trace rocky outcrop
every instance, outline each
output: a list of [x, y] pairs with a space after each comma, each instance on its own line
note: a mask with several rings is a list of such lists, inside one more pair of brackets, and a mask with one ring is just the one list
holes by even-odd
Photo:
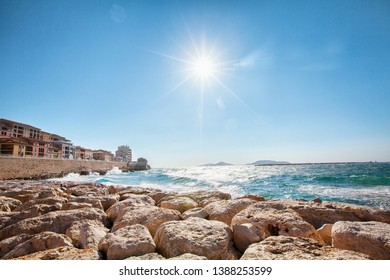
[[375, 259], [390, 259], [389, 254], [390, 211], [341, 203], [324, 202], [320, 198], [310, 201], [298, 200], [266, 200], [262, 197], [250, 194], [233, 200], [229, 194], [216, 191], [200, 191], [184, 193], [165, 192], [161, 190], [127, 186], [107, 186], [96, 184], [79, 184], [70, 182], [16, 181], [0, 181], [0, 259], [10, 258], [23, 259], [207, 259], [238, 259], [244, 253], [243, 259], [368, 259], [367, 255]]
[[73, 222], [66, 230], [66, 235], [72, 240], [74, 245], [79, 248], [84, 249], [92, 248], [97, 250], [99, 242], [110, 230], [104, 226], [101, 222], [94, 220], [81, 220]]
[[123, 213], [120, 217], [116, 219], [113, 225], [112, 230], [113, 232], [121, 228], [132, 225], [139, 224], [144, 225], [150, 232], [154, 236], [156, 232], [160, 225], [166, 222], [171, 221], [180, 220], [180, 212], [174, 210], [161, 208], [156, 206], [142, 206], [138, 207], [129, 207], [123, 209]]
[[317, 230], [317, 232], [325, 243], [326, 244], [330, 246], [332, 245], [332, 235], [331, 237], [332, 229], [333, 225], [331, 224], [324, 224], [322, 227]]
[[137, 225], [127, 226], [122, 228], [112, 233], [107, 234], [99, 243], [98, 247], [100, 251], [104, 252], [109, 260], [119, 260], [127, 258], [131, 256], [140, 256], [146, 254], [155, 252], [156, 247], [152, 237], [146, 227], [142, 225], [136, 224]]
[[18, 245], [32, 238], [34, 236], [32, 235], [24, 234], [20, 234], [0, 241], [0, 258], [2, 258], [8, 253], [12, 250]]
[[262, 232], [253, 225], [249, 223], [244, 223], [242, 224], [234, 224], [232, 228], [233, 230], [234, 242], [236, 246], [237, 249], [242, 253], [244, 253], [247, 248], [253, 243], [255, 243], [259, 242], [265, 238], [265, 236], [263, 232]]
[[[242, 231], [240, 238], [245, 238], [245, 240], [255, 240], [253, 235], [258, 235], [260, 240], [262, 240], [270, 236], [277, 236], [279, 235], [286, 236], [305, 237], [314, 239], [320, 242], [324, 242], [322, 240], [312, 225], [303, 220], [296, 212], [290, 209], [286, 209], [280, 210], [276, 208], [271, 208], [264, 202], [259, 202], [248, 207], [236, 215], [233, 219], [231, 224], [233, 228], [238, 225], [245, 224], [251, 224], [259, 231]], [[247, 237], [242, 236], [245, 232], [249, 233]]]
[[239, 253], [234, 249], [233, 242], [233, 235], [231, 229], [224, 223], [217, 221], [213, 221], [197, 218], [188, 218], [188, 220], [167, 222], [161, 225], [161, 226], [157, 231], [154, 238], [158, 250], [165, 258], [170, 258], [182, 255], [182, 254], [189, 253], [215, 260], [222, 259], [229, 260], [238, 259]]
[[16, 199], [11, 198], [3, 196], [0, 196], [0, 211], [6, 212], [10, 212], [18, 206], [22, 204], [22, 202]]
[[298, 213], [305, 221], [313, 225], [317, 229], [326, 224], [332, 224], [338, 221], [377, 221], [386, 223], [390, 223], [390, 211], [388, 210], [377, 209], [368, 207], [336, 202], [312, 202], [292, 200], [278, 200], [274, 201], [268, 201], [262, 202], [269, 208], [274, 208], [280, 210], [291, 209]]
[[159, 203], [159, 207], [164, 208], [176, 210], [182, 213], [188, 210], [193, 208], [198, 207], [198, 204], [192, 199], [188, 197], [182, 197], [178, 196], [180, 197], [173, 197], [169, 199], [164, 199]]
[[248, 198], [240, 198], [242, 199], [230, 200], [223, 200], [212, 202], [206, 205], [203, 209], [207, 212], [209, 220], [217, 220], [225, 223], [230, 226], [232, 218], [238, 213], [252, 204], [256, 203], [256, 201]]
[[366, 260], [370, 259], [369, 256], [351, 251], [336, 249], [329, 246], [324, 246], [313, 239], [309, 238], [286, 236], [272, 236], [260, 242], [250, 245], [241, 258], [241, 260]]
[[111, 221], [116, 221], [117, 217], [123, 215], [123, 210], [128, 207], [131, 206], [135, 206], [139, 207], [144, 206], [153, 206], [155, 205], [155, 201], [150, 197], [146, 195], [142, 195], [132, 194], [129, 196], [124, 200], [117, 203], [116, 203], [109, 208], [106, 212]]
[[29, 239], [19, 244], [11, 250], [5, 254], [2, 258], [5, 259], [17, 258], [18, 257], [34, 253], [39, 251], [43, 251], [63, 246], [73, 246], [71, 240], [66, 236], [62, 234], [58, 234], [53, 232], [42, 232], [35, 235]]
[[181, 214], [181, 218], [184, 220], [191, 217], [194, 217], [206, 219], [208, 217], [208, 213], [202, 208], [198, 207], [199, 208], [193, 208], [186, 211]]
[[0, 230], [0, 241], [9, 237], [21, 234], [37, 234], [44, 231], [50, 231], [64, 234], [66, 230], [73, 222], [84, 219], [95, 220], [99, 221], [103, 223], [107, 223], [107, 217], [105, 213], [101, 210], [93, 208], [85, 208], [81, 209], [72, 210], [64, 211], [58, 211], [50, 212], [40, 216], [32, 218], [25, 219], [14, 224], [8, 226]]
[[334, 224], [332, 230], [332, 243], [333, 247], [343, 249], [350, 250], [366, 254], [374, 259], [385, 260], [390, 260], [390, 224], [375, 222], [347, 222], [341, 221]]

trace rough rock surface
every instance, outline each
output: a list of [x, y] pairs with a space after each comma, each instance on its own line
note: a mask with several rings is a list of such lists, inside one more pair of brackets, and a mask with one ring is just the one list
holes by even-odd
[[[304, 221], [297, 213], [290, 209], [279, 210], [275, 208], [271, 208], [264, 202], [259, 202], [248, 207], [236, 215], [231, 222], [233, 229], [235, 225], [247, 224], [251, 224], [257, 228], [261, 234], [259, 237], [262, 240], [270, 236], [276, 236], [281, 235], [286, 236], [305, 237], [312, 238], [320, 242], [323, 242], [321, 238], [312, 225]], [[253, 231], [249, 234], [252, 235]]]
[[100, 255], [99, 251], [92, 249], [78, 249], [73, 247], [65, 246], [64, 247], [60, 247], [35, 253], [17, 258], [17, 260], [97, 260], [101, 259], [101, 255]]
[[124, 209], [130, 206], [138, 206], [136, 207], [145, 206], [153, 206], [155, 205], [155, 201], [150, 197], [146, 195], [143, 195], [131, 194], [131, 196], [128, 196], [126, 200], [121, 201], [113, 205], [106, 211], [107, 215], [113, 222], [115, 221], [117, 217], [122, 215]]
[[207, 260], [207, 258], [203, 256], [200, 256], [189, 253], [185, 253], [185, 254], [175, 257], [168, 259], [171, 260]]
[[[311, 245], [302, 241], [307, 237], [312, 238], [309, 242], [332, 244], [331, 224], [339, 223], [333, 234], [336, 238], [333, 242], [335, 246], [366, 253], [376, 259], [389, 259], [389, 237], [390, 211], [343, 203], [327, 202], [317, 199], [311, 201], [299, 200], [266, 200], [262, 197], [250, 194], [233, 200], [229, 194], [217, 191], [199, 191], [183, 193], [165, 192], [161, 190], [127, 186], [107, 186], [89, 183], [61, 182], [22, 180], [0, 181], [0, 259], [8, 258], [33, 252], [38, 248], [42, 250], [16, 259], [106, 259], [109, 245], [113, 246], [110, 254], [111, 258], [148, 259], [183, 258], [238, 259], [241, 253], [249, 254], [253, 247], [263, 245], [274, 238], [288, 241], [267, 247], [281, 258], [296, 258], [307, 253], [312, 259], [355, 259], [368, 257], [352, 251], [341, 251], [329, 246]], [[143, 250], [146, 245], [142, 242], [143, 238], [148, 240], [148, 250]], [[131, 254], [140, 254], [140, 256], [128, 255], [128, 250], [133, 250]], [[99, 244], [104, 245], [104, 250], [98, 251]], [[252, 258], [264, 258], [253, 253]], [[352, 225], [340, 221], [347, 221], [357, 223]], [[60, 240], [57, 245], [53, 245], [55, 240]], [[156, 249], [152, 242], [158, 242]], [[46, 249], [54, 246], [61, 246], [53, 249]], [[125, 228], [132, 229], [129, 234]], [[103, 243], [109, 239], [114, 242]], [[296, 252], [289, 255], [288, 250]], [[124, 255], [118, 257], [117, 251]]]
[[198, 207], [198, 204], [192, 199], [188, 197], [182, 197], [178, 196], [180, 197], [175, 197], [166, 200], [164, 199], [160, 202], [159, 207], [164, 208], [176, 210], [182, 213], [188, 210], [193, 208]]
[[66, 193], [67, 193], [74, 196], [90, 196], [88, 195], [95, 196], [99, 195], [103, 196], [109, 194], [108, 189], [106, 186], [97, 184], [85, 184], [83, 185], [77, 185], [69, 187], [66, 189]]
[[253, 243], [256, 243], [264, 239], [264, 234], [260, 231], [253, 225], [248, 223], [247, 224], [243, 223], [245, 224], [236, 224], [232, 226], [233, 230], [234, 242], [236, 246], [237, 249], [242, 253], [244, 253], [247, 248]]
[[3, 259], [9, 259], [31, 254], [40, 251], [44, 251], [48, 249], [51, 249], [63, 246], [73, 246], [71, 240], [65, 235], [52, 232], [42, 232], [19, 244], [10, 251], [3, 256]]
[[155, 252], [156, 247], [152, 237], [149, 232], [147, 228], [142, 225], [139, 224], [135, 225], [124, 227], [112, 233], [107, 234], [99, 243], [98, 247], [100, 251], [104, 252], [109, 260], [119, 260], [127, 258], [131, 256], [140, 256], [149, 253]]
[[12, 210], [23, 203], [19, 201], [19, 200], [3, 196], [0, 196], [0, 211], [9, 212], [14, 211]]
[[243, 199], [229, 200], [222, 200], [210, 203], [205, 206], [204, 209], [208, 214], [208, 219], [221, 221], [230, 226], [232, 218], [238, 213], [252, 204], [256, 203], [256, 201], [248, 198], [241, 198]]
[[330, 246], [332, 245], [332, 237], [331, 235], [333, 224], [324, 224], [322, 227], [317, 230], [317, 232], [325, 243], [326, 244]]
[[186, 211], [181, 214], [181, 218], [184, 220], [191, 217], [196, 217], [206, 219], [208, 217], [208, 213], [202, 208], [198, 208], [200, 207], [196, 208], [193, 208]]
[[167, 259], [157, 253], [150, 253], [140, 256], [134, 256], [126, 258], [125, 260], [165, 260]]
[[241, 258], [241, 260], [365, 260], [370, 259], [369, 256], [351, 251], [336, 249], [329, 246], [325, 246], [314, 240], [309, 238], [286, 236], [272, 236], [260, 242], [250, 245]]
[[349, 222], [342, 221], [334, 223], [332, 230], [333, 247], [337, 248], [350, 250], [366, 254], [370, 256], [374, 259], [390, 260], [390, 225], [385, 223], [375, 222]]
[[170, 209], [166, 209], [155, 206], [144, 206], [140, 207], [132, 207], [124, 208], [123, 213], [114, 223], [111, 231], [113, 232], [123, 227], [137, 224], [141, 224], [145, 226], [150, 232], [154, 236], [156, 232], [160, 225], [166, 222], [171, 221], [180, 220], [180, 212]]
[[390, 211], [388, 210], [377, 209], [368, 207], [344, 203], [332, 202], [324, 202], [320, 203], [292, 200], [279, 200], [275, 201], [269, 201], [261, 202], [270, 207], [280, 210], [291, 209], [295, 211], [306, 221], [311, 224], [317, 229], [326, 224], [332, 224], [338, 221], [377, 221], [386, 223], [390, 223]]
[[0, 241], [0, 258], [3, 258], [3, 256], [12, 250], [18, 245], [32, 238], [33, 236], [34, 235], [23, 234], [19, 234], [21, 235], [14, 236]]
[[64, 234], [67, 228], [74, 222], [80, 220], [86, 219], [93, 220], [97, 220], [107, 224], [107, 217], [103, 211], [95, 208], [84, 208], [82, 209], [71, 210], [65, 211], [58, 211], [50, 212], [40, 216], [32, 218], [25, 219], [14, 224], [8, 226], [0, 230], [0, 240], [6, 239], [6, 238], [24, 233], [25, 234], [36, 234], [45, 231], [51, 231]]
[[188, 220], [167, 222], [161, 225], [157, 231], [154, 238], [158, 250], [164, 257], [169, 258], [179, 256], [186, 253], [191, 253], [200, 256], [204, 256], [209, 259], [225, 259], [227, 260], [238, 259], [239, 253], [233, 248], [233, 235], [231, 229], [224, 223], [217, 221], [210, 221], [198, 218], [188, 218]]
[[63, 204], [61, 208], [61, 210], [71, 210], [85, 208], [91, 208], [93, 207], [92, 204], [88, 203], [74, 202], [68, 202], [64, 204]]
[[91, 204], [92, 207], [99, 209], [104, 210], [104, 209], [101, 202], [99, 198], [87, 196], [81, 196], [73, 198], [68, 202], [83, 203]]
[[104, 226], [101, 222], [94, 220], [82, 220], [80, 221], [73, 222], [70, 226], [66, 231], [66, 236], [72, 239], [74, 245], [79, 248], [84, 249], [92, 248], [97, 250], [99, 242], [110, 230]]

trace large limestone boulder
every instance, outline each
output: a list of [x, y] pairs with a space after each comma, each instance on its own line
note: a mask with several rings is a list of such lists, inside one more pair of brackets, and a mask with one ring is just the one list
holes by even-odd
[[73, 199], [69, 200], [69, 203], [85, 203], [89, 204], [93, 207], [99, 209], [104, 210], [103, 206], [99, 198], [98, 197], [84, 196], [78, 196], [80, 197], [71, 198]]
[[108, 210], [111, 206], [118, 202], [120, 197], [118, 194], [112, 194], [108, 195], [102, 196], [98, 198], [100, 201], [103, 207], [104, 211]]
[[193, 191], [195, 192], [190, 192], [182, 194], [184, 196], [189, 197], [195, 201], [197, 202], [200, 207], [203, 207], [212, 202], [220, 200], [227, 200], [231, 199], [231, 195], [230, 194], [218, 191]]
[[141, 224], [145, 226], [150, 232], [154, 236], [156, 232], [160, 225], [166, 222], [171, 221], [180, 220], [180, 212], [175, 210], [170, 209], [166, 209], [155, 206], [142, 206], [138, 207], [129, 207], [123, 209], [123, 214], [115, 221], [111, 230], [113, 232], [121, 228], [128, 226], [137, 224]]
[[161, 201], [159, 205], [162, 208], [164, 208], [176, 210], [182, 213], [190, 209], [197, 207], [198, 205], [194, 200], [188, 197], [182, 197], [178, 196], [180, 197], [173, 197], [169, 199]]
[[12, 250], [18, 245], [32, 238], [33, 236], [34, 235], [23, 234], [19, 234], [21, 235], [14, 236], [0, 241], [0, 258], [3, 258], [3, 256]]
[[101, 260], [101, 255], [99, 251], [92, 249], [78, 249], [74, 247], [65, 246], [43, 251], [20, 257], [14, 259], [19, 260]]
[[68, 201], [68, 199], [63, 197], [49, 197], [47, 198], [35, 199], [24, 203], [18, 206], [13, 210], [16, 212], [24, 212], [29, 211], [29, 209], [35, 205], [46, 205], [51, 206], [56, 205], [60, 205], [60, 207], [55, 207], [58, 209], [56, 210], [61, 209], [61, 205], [62, 205]]
[[194, 254], [200, 256], [204, 256], [208, 259], [216, 260], [220, 259], [225, 260], [231, 260], [238, 259], [239, 253], [233, 248], [233, 237], [231, 229], [224, 223], [217, 221], [211, 221], [199, 218], [189, 218], [183, 221], [177, 221], [167, 222], [161, 225], [157, 231], [154, 238], [158, 250], [164, 257], [169, 258], [179, 256], [186, 253]]
[[117, 218], [117, 217], [122, 215], [124, 209], [130, 206], [135, 206], [139, 207], [144, 206], [155, 206], [155, 201], [150, 197], [146, 195], [141, 195], [131, 194], [131, 195], [127, 197], [127, 199], [116, 203], [113, 205], [106, 211], [107, 215], [110, 219], [110, 220], [114, 222]]
[[26, 255], [34, 253], [40, 251], [44, 251], [48, 249], [51, 249], [63, 246], [73, 246], [70, 238], [62, 234], [51, 232], [42, 232], [35, 235], [31, 238], [19, 244], [10, 251], [3, 256], [3, 259], [8, 259], [15, 258]]
[[[236, 215], [233, 219], [231, 224], [233, 229], [238, 225], [246, 224], [250, 224], [257, 228], [258, 231], [250, 231], [248, 237], [244, 237], [240, 236], [240, 238], [245, 238], [249, 240], [253, 239], [253, 234], [257, 234], [261, 240], [262, 240], [270, 236], [277, 236], [279, 235], [286, 236], [305, 237], [314, 239], [320, 242], [324, 242], [322, 240], [312, 225], [303, 220], [296, 212], [290, 209], [286, 209], [280, 210], [275, 208], [271, 208], [264, 202], [259, 202], [248, 207]], [[243, 230], [242, 234], [246, 234]]]
[[325, 243], [326, 244], [330, 246], [332, 245], [332, 236], [331, 236], [333, 224], [324, 224], [322, 227], [317, 230], [317, 232]]
[[234, 224], [232, 228], [233, 230], [234, 243], [235, 243], [237, 249], [242, 253], [244, 253], [247, 248], [253, 243], [255, 243], [259, 242], [264, 239], [265, 239], [265, 234], [259, 230], [253, 225], [248, 223], [243, 223], [245, 224]]
[[10, 212], [12, 211], [18, 206], [22, 204], [19, 200], [3, 196], [0, 196], [0, 211], [6, 212]]
[[336, 248], [350, 250], [366, 254], [375, 259], [390, 260], [390, 224], [375, 222], [349, 222], [341, 221], [334, 224], [332, 230], [332, 234], [333, 246]]
[[[15, 214], [8, 219], [3, 221], [3, 227], [5, 227], [16, 223], [25, 219], [37, 217], [47, 213], [61, 209], [62, 205], [59, 203], [55, 203], [51, 205], [45, 204], [36, 204], [24, 209], [23, 211], [19, 212], [11, 212]], [[1, 225], [0, 228], [2, 228]]]
[[221, 200], [209, 203], [203, 208], [208, 214], [208, 219], [221, 221], [230, 226], [232, 218], [238, 213], [252, 204], [256, 203], [256, 201], [248, 198], [241, 198], [243, 199], [229, 200]]
[[70, 210], [86, 208], [91, 208], [93, 207], [92, 204], [88, 203], [72, 202], [68, 202], [64, 204], [63, 204], [61, 208], [61, 210]]
[[14, 224], [8, 226], [0, 230], [0, 240], [2, 240], [16, 235], [23, 234], [36, 234], [45, 231], [50, 231], [58, 233], [64, 234], [66, 230], [73, 222], [86, 219], [91, 220], [96, 220], [108, 225], [107, 215], [101, 210], [94, 208], [84, 208], [82, 209], [71, 210], [65, 211], [56, 211], [47, 213], [38, 217], [25, 219]]
[[142, 225], [139, 224], [135, 225], [124, 227], [112, 233], [107, 234], [100, 242], [98, 247], [100, 251], [104, 252], [109, 260], [119, 260], [127, 258], [131, 256], [139, 256], [155, 252], [156, 248], [154, 241], [147, 228]]
[[329, 246], [324, 246], [313, 239], [309, 238], [286, 236], [272, 236], [260, 242], [250, 245], [241, 258], [241, 260], [365, 260], [370, 259], [369, 256], [355, 252], [333, 248]]
[[101, 222], [94, 220], [83, 220], [79, 221], [74, 221], [66, 231], [66, 235], [72, 240], [74, 245], [79, 248], [84, 249], [92, 248], [94, 249], [98, 249], [98, 245], [100, 240], [109, 232], [109, 229], [104, 226]]
[[333, 224], [338, 221], [377, 221], [386, 223], [390, 223], [390, 211], [388, 210], [377, 209], [368, 207], [344, 203], [332, 202], [313, 202], [290, 200], [278, 200], [274, 201], [261, 202], [270, 207], [280, 210], [287, 209], [291, 209], [295, 211], [307, 222], [313, 225], [317, 229], [321, 227], [325, 224]]
[[194, 217], [206, 219], [208, 217], [208, 213], [202, 208], [198, 207], [197, 208], [193, 208], [186, 211], [181, 214], [181, 218], [184, 220], [191, 217]]
[[72, 186], [67, 188], [65, 192], [71, 195], [76, 196], [102, 196], [107, 195], [109, 194], [108, 187], [103, 185], [97, 184], [79, 184], [81, 185]]

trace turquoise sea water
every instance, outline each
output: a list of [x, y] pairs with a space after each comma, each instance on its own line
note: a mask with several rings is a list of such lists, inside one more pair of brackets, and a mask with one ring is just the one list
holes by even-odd
[[212, 167], [175, 168], [153, 169], [147, 171], [128, 173], [122, 173], [118, 170], [112, 170], [103, 176], [96, 174], [81, 176], [77, 174], [70, 174], [63, 178], [54, 180], [59, 180], [128, 185], [156, 188], [168, 191], [184, 192], [198, 190], [217, 190], [230, 193], [234, 198], [247, 194], [257, 194], [269, 198], [275, 198], [312, 199], [319, 196], [322, 200], [352, 203], [386, 209], [390, 209], [390, 163], [345, 163], [343, 164], [318, 164], [296, 165], [252, 166], [245, 165]]

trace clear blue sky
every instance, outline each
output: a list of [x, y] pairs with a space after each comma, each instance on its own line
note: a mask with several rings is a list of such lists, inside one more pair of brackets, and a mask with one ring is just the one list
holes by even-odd
[[[0, 117], [30, 124], [47, 131], [65, 136], [77, 145], [114, 151], [118, 145], [127, 144], [132, 148], [135, 157], [145, 156], [153, 167], [188, 166], [212, 162], [248, 163], [261, 159], [284, 160], [294, 162], [353, 161], [390, 161], [390, 1], [363, 1], [263, 1], [259, 0], [225, 1], [220, 0], [198, 1], [111, 1], [1, 0], [0, 8]], [[203, 52], [210, 55], [214, 65], [214, 74], [203, 82], [189, 68], [188, 60], [193, 61]]]

